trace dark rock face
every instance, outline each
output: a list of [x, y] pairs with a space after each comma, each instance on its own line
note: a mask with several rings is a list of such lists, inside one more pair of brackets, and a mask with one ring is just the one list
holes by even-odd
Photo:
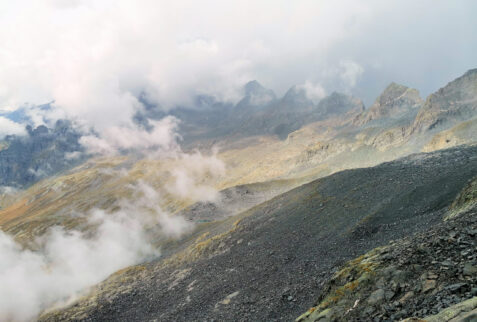
[[43, 125], [34, 129], [27, 125], [28, 135], [24, 137], [8, 136], [5, 138], [6, 148], [0, 150], [0, 186], [4, 186], [25, 187], [41, 179], [77, 164], [84, 159], [71, 153], [83, 151], [78, 141], [81, 135], [72, 129], [70, 122], [59, 119], [52, 130]]
[[[344, 171], [296, 188], [256, 207], [239, 217], [240, 221], [231, 226], [227, 220], [215, 227], [217, 235], [197, 245], [193, 259], [175, 262], [173, 250], [168, 252], [168, 257], [142, 266], [138, 273], [131, 269], [127, 285], [122, 282], [114, 287], [107, 287], [109, 281], [99, 285], [92, 301], [87, 298], [62, 311], [43, 316], [43, 320], [54, 321], [73, 319], [134, 321], [138, 320], [209, 321], [290, 321], [308, 309], [321, 293], [328, 294], [326, 283], [344, 262], [390, 241], [424, 231], [440, 223], [449, 206], [468, 181], [477, 174], [477, 146], [456, 148], [428, 154], [419, 154], [370, 168]], [[471, 294], [474, 282], [451, 276], [463, 272], [460, 257], [471, 241], [472, 222], [463, 224], [469, 232], [444, 235], [436, 232], [428, 243], [424, 234], [420, 240], [421, 248], [404, 244], [393, 253], [389, 250], [378, 255], [395, 265], [386, 265], [386, 279], [376, 284], [360, 300], [365, 306], [361, 312], [367, 316], [379, 316], [383, 314], [380, 307], [403, 298], [411, 302], [415, 294], [431, 294], [439, 290], [442, 299], [462, 298]], [[437, 255], [433, 270], [421, 278], [422, 270], [415, 265]], [[411, 314], [413, 306], [400, 306], [398, 311], [404, 316]], [[429, 251], [433, 241], [441, 243], [441, 254]], [[361, 265], [362, 270], [371, 269], [375, 266]], [[476, 259], [473, 252], [463, 256], [471, 256], [470, 260]], [[428, 307], [433, 307], [437, 302], [431, 302]], [[353, 289], [359, 285], [348, 285]], [[230, 218], [231, 223], [238, 218]]]

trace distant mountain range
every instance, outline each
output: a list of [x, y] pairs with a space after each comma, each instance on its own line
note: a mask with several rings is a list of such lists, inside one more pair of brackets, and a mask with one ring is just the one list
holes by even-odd
[[[360, 99], [344, 94], [334, 92], [315, 103], [308, 98], [304, 88], [294, 86], [288, 90], [282, 98], [277, 98], [273, 91], [264, 87], [258, 81], [251, 81], [243, 87], [244, 97], [235, 105], [219, 102], [212, 97], [204, 96], [198, 97], [194, 108], [178, 108], [167, 113], [182, 120], [181, 131], [186, 146], [199, 142], [220, 140], [227, 137], [236, 139], [259, 135], [275, 135], [284, 140], [291, 133], [308, 124], [338, 116], [353, 115], [352, 125], [361, 127], [381, 121], [389, 123], [394, 122], [405, 126], [407, 137], [415, 132], [447, 129], [460, 122], [477, 117], [476, 104], [477, 69], [474, 69], [447, 85], [423, 101], [417, 90], [395, 83], [390, 84], [367, 110]], [[138, 119], [159, 118], [166, 115], [156, 106], [151, 105], [138, 115]]]
[[[390, 84], [367, 110], [360, 99], [344, 94], [334, 92], [315, 103], [307, 97], [305, 89], [297, 86], [290, 88], [282, 98], [278, 98], [273, 91], [264, 87], [257, 81], [248, 82], [243, 88], [244, 97], [235, 105], [218, 101], [212, 96], [197, 96], [193, 108], [179, 107], [166, 113], [159, 106], [148, 103], [143, 97], [144, 110], [138, 111], [134, 117], [136, 123], [149, 129], [149, 120], [159, 119], [171, 115], [181, 120], [180, 133], [183, 139], [182, 144], [185, 148], [206, 147], [225, 141], [222, 147], [233, 146], [233, 142], [249, 137], [275, 136], [284, 141], [292, 133], [309, 124], [334, 120], [333, 126], [340, 126], [339, 132], [343, 135], [353, 133], [366, 133], [381, 128], [373, 137], [366, 139], [383, 148], [399, 145], [410, 140], [429, 140], [426, 150], [432, 150], [433, 145], [440, 148], [466, 142], [477, 128], [477, 69], [473, 69], [431, 95], [425, 100], [421, 99], [418, 90], [394, 83]], [[0, 185], [7, 186], [23, 187], [77, 164], [87, 156], [80, 154], [83, 150], [79, 143], [80, 133], [74, 130], [69, 121], [60, 121], [51, 129], [41, 126], [35, 129], [28, 128], [28, 137], [7, 136], [1, 144], [0, 157]], [[18, 122], [28, 121], [28, 116], [23, 109], [3, 115]], [[47, 104], [37, 108], [45, 110], [51, 108]], [[452, 128], [463, 122], [467, 122], [456, 129]]]

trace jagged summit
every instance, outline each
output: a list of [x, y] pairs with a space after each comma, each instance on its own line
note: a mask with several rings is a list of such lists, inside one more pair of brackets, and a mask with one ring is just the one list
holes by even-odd
[[304, 88], [294, 85], [287, 91], [281, 100], [282, 103], [295, 108], [298, 107], [307, 107], [312, 106], [314, 105], [312, 101], [307, 97], [306, 91]]
[[477, 69], [471, 69], [461, 76], [450, 82], [444, 87], [429, 96], [424, 105], [417, 116], [413, 126], [412, 132], [433, 129], [437, 127], [447, 128], [458, 122], [471, 119], [477, 116]]
[[243, 88], [244, 97], [236, 104], [236, 108], [244, 108], [248, 106], [262, 106], [267, 104], [276, 99], [276, 96], [273, 90], [263, 87], [258, 81], [254, 80], [245, 84]]
[[463, 77], [470, 76], [477, 76], [477, 68], [473, 68], [475, 69], [471, 69], [466, 72], [463, 76]]
[[409, 89], [408, 87], [403, 85], [392, 82], [392, 83], [388, 85], [381, 95], [380, 95], [376, 101], [380, 104], [383, 105], [392, 100], [395, 99], [403, 94], [404, 94], [405, 91]]
[[386, 88], [369, 109], [357, 117], [354, 122], [357, 125], [363, 125], [371, 121], [385, 117], [391, 116], [417, 108], [421, 106], [423, 102], [419, 94], [418, 90], [393, 82], [386, 87]]
[[261, 93], [265, 91], [272, 91], [268, 89], [267, 89], [263, 86], [256, 80], [251, 80], [253, 81], [250, 81], [243, 86], [245, 95], [246, 96]]

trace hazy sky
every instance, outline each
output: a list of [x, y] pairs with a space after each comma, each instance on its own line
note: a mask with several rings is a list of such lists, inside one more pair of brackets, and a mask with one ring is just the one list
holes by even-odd
[[391, 80], [415, 87], [425, 96], [471, 68], [476, 67], [477, 39], [477, 2], [472, 0], [326, 1], [311, 0], [285, 1], [212, 1], [125, 1], [71, 0], [19, 1], [0, 0], [0, 110], [16, 109], [23, 104], [39, 104], [52, 101], [68, 115], [84, 120], [100, 128], [127, 121], [139, 103], [135, 97], [143, 91], [153, 100], [169, 107], [179, 104], [187, 104], [192, 96], [198, 94], [213, 94], [222, 99], [235, 100], [240, 94], [239, 89], [246, 82], [255, 78], [281, 95], [293, 84], [306, 84], [305, 88], [315, 97], [337, 90], [363, 97], [368, 105]]

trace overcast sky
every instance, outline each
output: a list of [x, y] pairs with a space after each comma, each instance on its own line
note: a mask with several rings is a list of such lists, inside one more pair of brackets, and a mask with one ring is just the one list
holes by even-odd
[[84, 120], [100, 128], [127, 121], [138, 104], [137, 95], [143, 91], [152, 100], [168, 107], [188, 103], [194, 94], [212, 94], [221, 99], [236, 100], [244, 83], [254, 78], [281, 95], [293, 84], [304, 84], [310, 95], [316, 98], [336, 90], [360, 96], [369, 105], [388, 83], [394, 81], [417, 88], [425, 96], [477, 65], [477, 18], [477, 2], [470, 0], [328, 1], [308, 0], [280, 1], [220, 1], [216, 0], [190, 1], [123, 1], [71, 0], [19, 1], [0, 0], [0, 110], [13, 110], [24, 104], [39, 104], [52, 101], [68, 115]]

